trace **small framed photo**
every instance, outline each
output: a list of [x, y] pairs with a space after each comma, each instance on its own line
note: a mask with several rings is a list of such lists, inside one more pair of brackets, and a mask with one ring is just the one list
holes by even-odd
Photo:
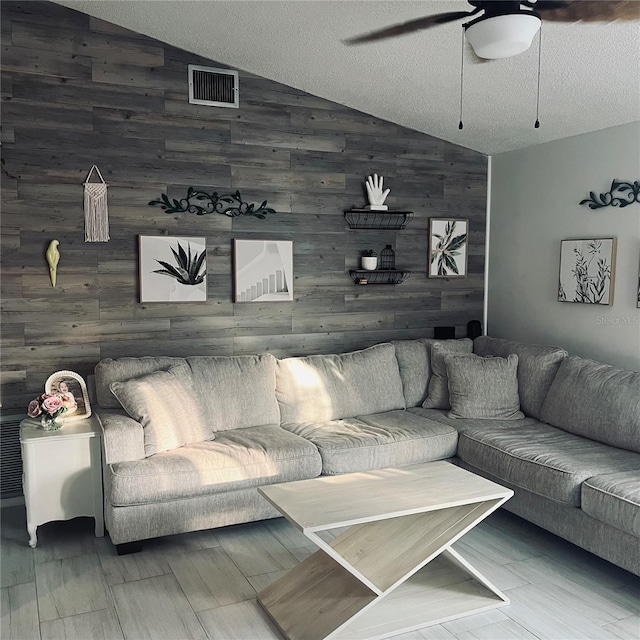
[[616, 249], [617, 239], [614, 237], [604, 238], [561, 240], [560, 270], [558, 290], [558, 301], [587, 304], [606, 305], [613, 304], [615, 276]]
[[263, 240], [234, 240], [234, 302], [246, 302], [293, 301], [293, 241]]
[[640, 308], [640, 265], [639, 267], [638, 281], [637, 296], [637, 308]]
[[207, 298], [206, 257], [206, 239], [197, 237], [157, 236], [139, 236], [140, 296], [140, 302], [205, 302]]
[[465, 278], [467, 274], [468, 252], [468, 234], [469, 222], [465, 219], [449, 219], [431, 218], [429, 226], [428, 278]]
[[73, 371], [63, 370], [54, 373], [45, 381], [45, 393], [57, 393], [61, 398], [66, 408], [66, 412], [62, 416], [65, 421], [84, 419], [88, 418], [91, 414], [91, 409], [86, 384], [82, 377]]

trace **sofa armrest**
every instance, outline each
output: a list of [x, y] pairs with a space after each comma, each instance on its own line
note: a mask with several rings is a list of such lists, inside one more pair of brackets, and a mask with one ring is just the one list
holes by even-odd
[[123, 411], [109, 409], [101, 411], [97, 414], [102, 428], [103, 436], [103, 448], [105, 457], [104, 464], [113, 464], [118, 462], [139, 460], [145, 458], [143, 427], [140, 423], [130, 417]]

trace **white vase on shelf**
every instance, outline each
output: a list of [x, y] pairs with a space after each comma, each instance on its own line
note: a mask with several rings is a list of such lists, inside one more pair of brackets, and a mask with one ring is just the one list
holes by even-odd
[[361, 259], [361, 265], [363, 270], [374, 271], [377, 267], [377, 262], [378, 260], [377, 256], [363, 256]]

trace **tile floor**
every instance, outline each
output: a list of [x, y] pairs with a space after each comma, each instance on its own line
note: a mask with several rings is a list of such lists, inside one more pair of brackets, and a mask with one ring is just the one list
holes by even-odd
[[[108, 538], [94, 538], [92, 520], [85, 518], [44, 525], [38, 529], [38, 548], [28, 548], [23, 505], [1, 509], [1, 637], [5, 640], [269, 640], [282, 638], [256, 602], [256, 593], [315, 550], [312, 544], [283, 519], [149, 540], [141, 553], [118, 557]], [[504, 511], [496, 512], [468, 534], [454, 546], [512, 600], [510, 606], [396, 637], [403, 640], [640, 640], [640, 579]]]

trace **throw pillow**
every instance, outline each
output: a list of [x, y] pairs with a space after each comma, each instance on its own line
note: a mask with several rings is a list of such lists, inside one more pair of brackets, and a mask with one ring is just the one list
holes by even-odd
[[431, 376], [426, 400], [422, 404], [423, 408], [440, 409], [450, 409], [447, 376], [445, 364], [445, 356], [460, 353], [471, 354], [473, 347], [473, 341], [468, 339], [434, 342], [431, 348]]
[[473, 351], [476, 355], [485, 357], [490, 356], [496, 356], [505, 358], [512, 353], [518, 356], [518, 379], [521, 408], [525, 414], [540, 420], [543, 403], [555, 378], [561, 363], [568, 355], [565, 350], [557, 347], [529, 344], [487, 336], [482, 336], [474, 340]]
[[197, 399], [191, 389], [191, 371], [185, 363], [163, 371], [158, 371], [125, 381], [111, 383], [110, 388], [126, 412], [143, 426], [145, 456], [148, 457], [157, 453], [174, 449], [190, 443], [214, 439], [214, 434], [207, 425]]
[[506, 420], [523, 419], [524, 415], [520, 410], [517, 373], [518, 365], [518, 356], [511, 354], [507, 358], [493, 357], [484, 358], [473, 354], [449, 355], [445, 357], [451, 409], [447, 416], [451, 418], [464, 418]]

